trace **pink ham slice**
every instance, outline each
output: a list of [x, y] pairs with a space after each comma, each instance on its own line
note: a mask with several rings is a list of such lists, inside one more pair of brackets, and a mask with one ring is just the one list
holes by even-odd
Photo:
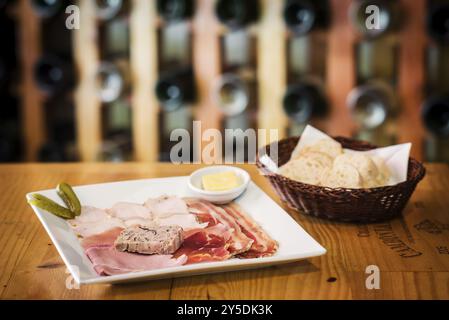
[[277, 250], [278, 246], [277, 242], [270, 237], [260, 226], [235, 203], [231, 203], [223, 206], [222, 207], [228, 214], [234, 218], [241, 228], [242, 232], [247, 236], [253, 240], [253, 242], [249, 250], [243, 253], [239, 254], [239, 257], [244, 258], [254, 258], [270, 256], [274, 254]]
[[193, 213], [202, 215], [203, 217], [207, 214], [214, 218], [208, 219], [211, 220], [213, 219], [218, 221], [227, 227], [231, 232], [231, 236], [229, 242], [229, 246], [227, 249], [232, 255], [236, 255], [245, 252], [249, 250], [254, 240], [250, 238], [242, 232], [240, 225], [236, 222], [235, 218], [226, 212], [223, 208], [216, 206], [209, 202], [204, 200], [193, 198], [185, 198], [190, 211]]
[[86, 250], [92, 247], [110, 247], [114, 246], [114, 243], [117, 238], [123, 229], [124, 228], [114, 228], [105, 232], [88, 237], [83, 239], [81, 242], [82, 247]]
[[96, 247], [91, 247], [86, 250], [86, 254], [91, 261], [96, 272], [100, 275], [114, 275], [140, 271], [151, 270], [181, 266], [187, 262], [187, 256], [183, 255], [176, 258], [170, 255], [142, 255], [118, 251], [113, 247], [104, 247], [94, 246]]

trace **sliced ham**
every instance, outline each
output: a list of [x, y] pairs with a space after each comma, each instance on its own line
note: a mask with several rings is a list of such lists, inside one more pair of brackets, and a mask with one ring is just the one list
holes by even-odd
[[152, 216], [151, 211], [146, 207], [140, 204], [131, 203], [127, 202], [118, 202], [107, 211], [112, 216], [120, 219], [125, 221], [129, 219], [134, 219], [138, 218], [151, 220]]
[[231, 236], [229, 241], [229, 245], [228, 249], [231, 254], [234, 255], [245, 252], [249, 250], [254, 240], [245, 235], [242, 231], [239, 225], [235, 220], [233, 216], [229, 215], [222, 207], [216, 206], [209, 202], [204, 200], [193, 198], [185, 198], [190, 210], [191, 208], [195, 212], [199, 212], [204, 215], [207, 214], [211, 215], [212, 217], [227, 227], [231, 232]]
[[165, 268], [180, 266], [187, 262], [187, 256], [182, 255], [175, 258], [171, 255], [143, 255], [117, 251], [114, 247], [92, 247], [86, 250], [86, 254], [91, 261], [96, 272], [100, 275], [114, 275], [132, 272]]
[[234, 218], [241, 228], [242, 232], [254, 241], [248, 251], [240, 254], [239, 257], [246, 258], [255, 258], [269, 256], [273, 255], [277, 250], [278, 246], [277, 242], [270, 237], [257, 223], [256, 221], [243, 211], [241, 207], [234, 203], [229, 204], [221, 206], [228, 214]]
[[102, 233], [91, 236], [83, 239], [81, 242], [82, 247], [86, 250], [92, 247], [110, 247], [114, 246], [114, 243], [117, 238], [124, 229], [122, 228], [114, 228], [109, 230]]
[[157, 198], [152, 198], [148, 199], [145, 203], [145, 207], [151, 211], [155, 218], [165, 218], [174, 215], [185, 214], [189, 214], [186, 202], [182, 199], [176, 196], [169, 196], [165, 195]]

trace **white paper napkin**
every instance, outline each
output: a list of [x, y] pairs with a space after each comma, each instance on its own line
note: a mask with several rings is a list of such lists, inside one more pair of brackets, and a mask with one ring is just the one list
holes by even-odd
[[[394, 185], [406, 181], [407, 177], [409, 157], [411, 148], [411, 142], [397, 145], [365, 151], [357, 151], [348, 149], [344, 149], [345, 152], [363, 153], [383, 159], [391, 174], [390, 178], [386, 185]], [[310, 125], [307, 125], [303, 132], [299, 141], [291, 155], [297, 154], [305, 147], [314, 144], [319, 141], [325, 139], [335, 140], [331, 138], [331, 137]], [[271, 158], [264, 154], [259, 160], [270, 170], [276, 173], [278, 172], [278, 166]]]

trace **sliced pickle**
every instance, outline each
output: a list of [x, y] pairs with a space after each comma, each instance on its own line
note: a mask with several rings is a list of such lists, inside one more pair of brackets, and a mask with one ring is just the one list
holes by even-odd
[[60, 183], [57, 187], [57, 193], [61, 198], [69, 209], [78, 217], [81, 213], [81, 205], [79, 200], [72, 188], [69, 184], [65, 183]]
[[40, 194], [33, 194], [31, 199], [27, 201], [33, 205], [39, 208], [47, 211], [59, 217], [61, 217], [65, 219], [72, 219], [76, 216], [73, 212], [66, 208], [58, 204], [52, 200]]

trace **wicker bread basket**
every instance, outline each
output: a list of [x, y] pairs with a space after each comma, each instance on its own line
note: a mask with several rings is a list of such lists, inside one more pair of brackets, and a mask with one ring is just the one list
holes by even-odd
[[[335, 189], [311, 185], [295, 181], [270, 171], [260, 161], [258, 153], [256, 160], [256, 164], [263, 174], [267, 177], [282, 201], [292, 208], [306, 214], [321, 218], [336, 220], [346, 222], [375, 222], [390, 219], [400, 215], [419, 182], [425, 175], [425, 169], [422, 164], [412, 158], [409, 159], [407, 181], [396, 185], [369, 189], [353, 189], [339, 188]], [[278, 141], [278, 166], [280, 167], [288, 161], [293, 150], [297, 144], [299, 137], [293, 137]], [[345, 148], [362, 151], [372, 149], [377, 147], [366, 142], [339, 137], [334, 138]], [[270, 157], [270, 144], [266, 149], [266, 154]]]

